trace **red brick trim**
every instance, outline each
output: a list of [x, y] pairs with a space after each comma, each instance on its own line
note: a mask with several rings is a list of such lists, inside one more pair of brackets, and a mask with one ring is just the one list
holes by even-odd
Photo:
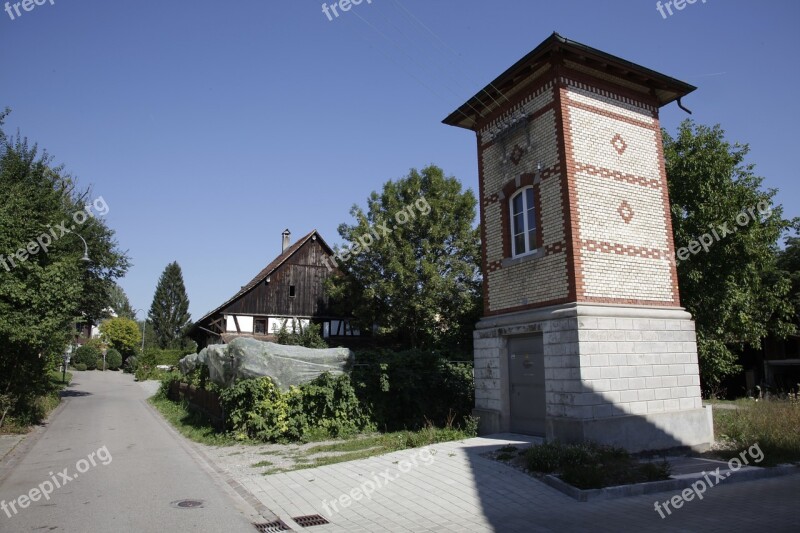
[[669, 197], [668, 183], [665, 165], [665, 158], [663, 148], [663, 141], [661, 129], [659, 128], [656, 134], [656, 140], [662, 185], [661, 190], [664, 209], [665, 224], [668, 250], [671, 267], [671, 275], [674, 294], [674, 304], [680, 307], [680, 295], [677, 271], [677, 266], [675, 260], [675, 252], [674, 237], [671, 216], [671, 207]]
[[[564, 169], [561, 178], [562, 200], [565, 236], [567, 241], [566, 252], [566, 260], [568, 277], [568, 301], [578, 301], [578, 295], [583, 292], [582, 263], [578, 242], [579, 238], [579, 216], [577, 208], [577, 199], [575, 183], [575, 172], [574, 155], [572, 149], [572, 141], [571, 126], [565, 94], [566, 88], [558, 82], [555, 97], [558, 110], [556, 118], [556, 131], [561, 133], [558, 137], [560, 165]], [[555, 70], [558, 77], [561, 73], [561, 66]]]
[[647, 123], [619, 114], [615, 113], [590, 105], [568, 99], [568, 106], [580, 109], [612, 119], [627, 123], [646, 130], [655, 131], [660, 131], [660, 126], [657, 120], [652, 123]]
[[534, 81], [528, 88], [521, 90], [515, 95], [510, 97], [508, 102], [504, 104], [484, 117], [478, 118], [472, 128], [475, 131], [480, 132], [491, 125], [495, 121], [513, 109], [539, 96], [548, 90], [553, 90], [553, 86], [547, 86], [555, 80], [554, 69], [551, 68], [543, 74], [538, 83]]
[[604, 92], [611, 93], [602, 95], [619, 100], [621, 96], [634, 102], [626, 102], [634, 105], [638, 105], [654, 112], [654, 118], [656, 118], [660, 106], [658, 100], [654, 95], [636, 91], [628, 87], [597, 77], [575, 70], [566, 65], [561, 65], [558, 72], [559, 76], [566, 77], [567, 81], [571, 81], [588, 85], [590, 87], [579, 87], [598, 94]]
[[575, 162], [575, 168], [576, 172], [588, 174], [595, 176], [612, 179], [616, 181], [620, 181], [643, 186], [658, 190], [662, 190], [663, 184], [661, 179], [649, 178], [621, 172], [580, 162]]
[[494, 311], [490, 311], [484, 315], [486, 316], [494, 316], [517, 312], [541, 308], [561, 304], [575, 302], [568, 297], [567, 298], [563, 298], [544, 301], [533, 304], [523, 305]]
[[[548, 112], [555, 110], [555, 103], [556, 102], [552, 101], [545, 105], [528, 116], [528, 120], [532, 122], [536, 120]], [[496, 141], [494, 140], [487, 141], [482, 144], [483, 148], [487, 149], [494, 145]], [[479, 134], [479, 139], [483, 140], [482, 139], [482, 135]]]
[[650, 248], [612, 242], [587, 239], [588, 240], [581, 240], [581, 248], [590, 251], [595, 251], [605, 253], [652, 259], [668, 259], [671, 257], [669, 250], [654, 248]]
[[[486, 224], [485, 209], [481, 203], [479, 212], [480, 220], [481, 254], [481, 271], [483, 279], [482, 287], [483, 303], [483, 314], [486, 315], [489, 311], [488, 277], [487, 250]], [[484, 176], [483, 153], [480, 141], [480, 135], [476, 133], [476, 140], [478, 159], [478, 167], [479, 197], [483, 203], [484, 193]]]

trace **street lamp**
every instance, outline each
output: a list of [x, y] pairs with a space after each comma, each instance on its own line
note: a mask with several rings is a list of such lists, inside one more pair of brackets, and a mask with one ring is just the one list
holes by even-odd
[[[143, 354], [144, 351], [145, 341], [146, 323], [147, 317], [145, 314], [143, 320], [142, 344], [141, 348]], [[144, 314], [144, 311], [140, 309], [135, 309], [135, 314], [139, 312], [141, 312]]]
[[87, 262], [91, 262], [91, 260], [88, 255], [88, 245], [86, 241], [83, 237], [78, 234], [73, 232], [74, 236], [75, 235], [83, 242], [84, 246], [84, 254], [82, 258], [81, 257], [81, 261]]

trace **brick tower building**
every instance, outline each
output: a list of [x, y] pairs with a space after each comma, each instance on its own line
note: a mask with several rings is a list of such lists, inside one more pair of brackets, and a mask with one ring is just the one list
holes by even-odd
[[590, 440], [623, 446], [631, 450], [658, 449], [680, 445], [701, 448], [713, 441], [710, 410], [701, 405], [696, 340], [692, 317], [680, 307], [668, 194], [658, 110], [694, 90], [693, 86], [554, 34], [443, 121], [447, 124], [473, 130], [477, 133], [484, 279], [484, 316], [475, 330], [476, 415], [480, 417], [482, 433], [511, 431], [571, 442]]

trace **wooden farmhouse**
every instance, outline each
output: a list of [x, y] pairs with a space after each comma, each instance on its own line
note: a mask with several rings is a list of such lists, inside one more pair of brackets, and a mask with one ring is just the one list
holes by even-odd
[[296, 331], [312, 323], [321, 325], [323, 337], [343, 340], [347, 337], [360, 336], [359, 331], [351, 327], [346, 317], [335, 316], [330, 309], [330, 302], [324, 291], [324, 285], [327, 278], [336, 272], [328, 266], [334, 253], [315, 229], [290, 246], [290, 233], [288, 229], [282, 233], [282, 253], [270, 263], [228, 300], [196, 322], [189, 334], [201, 348], [213, 344], [227, 343], [239, 336], [253, 337], [262, 340], [274, 340], [274, 335], [285, 324], [290, 331]]

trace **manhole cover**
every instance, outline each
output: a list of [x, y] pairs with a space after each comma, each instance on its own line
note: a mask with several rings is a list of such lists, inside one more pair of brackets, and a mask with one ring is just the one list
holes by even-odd
[[179, 500], [171, 502], [171, 506], [178, 508], [200, 508], [204, 507], [204, 502], [201, 500], [197, 500], [188, 499], [184, 500]]
[[253, 524], [257, 531], [264, 533], [278, 533], [291, 530], [282, 520], [277, 520], [267, 523]]
[[300, 526], [305, 528], [309, 527], [322, 525], [329, 524], [329, 521], [320, 515], [306, 515], [308, 516], [292, 517], [292, 520]]

